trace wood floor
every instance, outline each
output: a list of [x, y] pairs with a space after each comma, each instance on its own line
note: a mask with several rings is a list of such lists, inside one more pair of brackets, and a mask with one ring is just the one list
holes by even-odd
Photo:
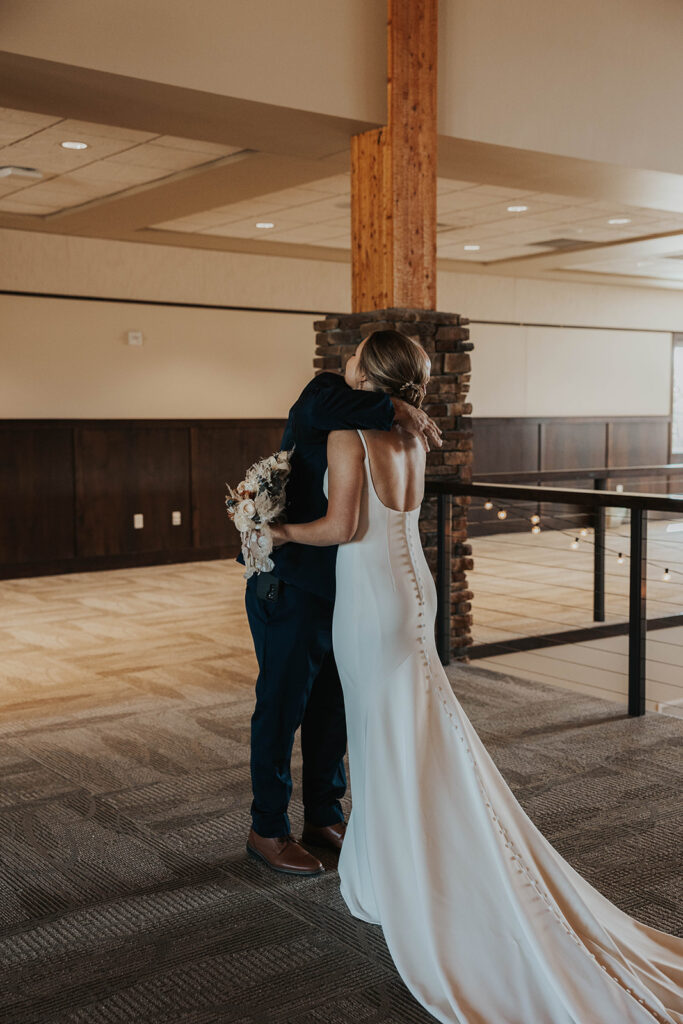
[[[518, 637], [592, 626], [593, 576], [593, 535], [590, 529], [585, 537], [574, 531], [545, 530], [538, 535], [527, 532], [473, 538], [474, 571], [468, 576], [474, 595], [474, 643], [507, 642]], [[478, 661], [478, 665], [625, 704], [627, 694], [628, 639], [620, 636], [503, 655]], [[667, 532], [667, 521], [651, 522], [648, 533], [648, 619], [683, 613], [683, 532]], [[647, 710], [683, 715], [683, 628], [650, 631], [647, 642]], [[625, 622], [628, 618], [629, 566], [628, 524], [615, 522], [606, 535], [606, 623]], [[666, 568], [671, 572], [669, 581], [662, 580]], [[569, 547], [576, 538], [580, 542], [577, 550]], [[620, 552], [624, 555], [622, 564], [617, 560]]]
[[[352, 919], [339, 894], [335, 854], [322, 853], [326, 873], [310, 880], [278, 875], [247, 857], [244, 846], [250, 816], [249, 735], [255, 668], [244, 612], [242, 572], [232, 562], [206, 562], [1, 582], [0, 590], [0, 1017], [5, 1024], [429, 1024], [432, 1018], [417, 1005], [397, 975], [380, 928]], [[638, 919], [675, 934], [683, 934], [680, 815], [682, 722], [664, 714], [629, 720], [615, 703], [472, 666], [451, 665], [448, 675], [459, 700], [523, 807], [562, 855], [606, 896]], [[301, 833], [300, 752], [296, 744], [293, 759], [294, 791], [290, 812], [295, 836]]]

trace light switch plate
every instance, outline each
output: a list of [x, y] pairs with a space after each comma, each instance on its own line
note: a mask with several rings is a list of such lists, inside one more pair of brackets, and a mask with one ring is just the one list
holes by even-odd
[[181, 511], [176, 510], [172, 512], [171, 517], [171, 521], [173, 526], [179, 526], [182, 524], [182, 520]]
[[144, 517], [142, 513], [136, 513], [133, 517], [133, 521], [134, 529], [144, 529]]

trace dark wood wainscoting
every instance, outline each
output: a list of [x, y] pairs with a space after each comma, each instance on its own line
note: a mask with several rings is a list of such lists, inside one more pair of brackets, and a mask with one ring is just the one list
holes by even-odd
[[[570, 418], [476, 418], [472, 419], [474, 436], [474, 478], [483, 479], [488, 473], [587, 468], [664, 464], [670, 461], [670, 417], [660, 417]], [[508, 532], [530, 528], [527, 520], [513, 515], [503, 522], [498, 521], [496, 508], [488, 512], [478, 502], [472, 505], [469, 517], [469, 531], [472, 536], [495, 532]], [[542, 505], [524, 509], [527, 514], [537, 513], [558, 528], [581, 525], [582, 519], [571, 506]], [[658, 493], [671, 490], [674, 481], [662, 477], [642, 481], [628, 480], [623, 489]], [[592, 481], [572, 479], [564, 482], [555, 481], [549, 486], [592, 487]], [[608, 488], [615, 488], [619, 480], [610, 480]]]
[[73, 559], [76, 555], [73, 432], [70, 427], [55, 424], [50, 430], [8, 429], [0, 432], [0, 565]]
[[[2, 512], [0, 516], [0, 579], [94, 569], [233, 556], [239, 551], [238, 536], [225, 514], [225, 483], [237, 484], [252, 461], [279, 449], [284, 420], [156, 421], [80, 421], [16, 420], [0, 422], [0, 483], [2, 487]], [[134, 515], [143, 515], [143, 529], [134, 528]]]
[[[249, 464], [279, 448], [284, 420], [87, 420], [0, 420], [0, 479], [2, 503], [0, 518], [0, 578], [235, 556], [239, 538], [224, 512], [225, 483], [237, 484]], [[496, 472], [667, 463], [669, 459], [670, 420], [666, 417], [633, 418], [498, 418], [474, 419], [474, 472], [477, 477]], [[528, 522], [516, 516], [504, 522], [474, 503], [469, 517], [471, 535], [528, 528]], [[682, 481], [628, 481], [628, 490], [681, 490]], [[551, 508], [537, 510], [556, 519], [558, 525], [579, 522], [570, 509]], [[144, 529], [134, 529], [135, 514], [143, 514]], [[180, 513], [180, 524], [173, 525], [172, 513]]]

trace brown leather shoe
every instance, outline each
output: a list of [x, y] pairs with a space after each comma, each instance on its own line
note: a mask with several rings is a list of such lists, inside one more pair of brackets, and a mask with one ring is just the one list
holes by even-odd
[[284, 873], [307, 876], [321, 874], [325, 869], [321, 862], [301, 846], [299, 842], [290, 835], [279, 837], [263, 837], [257, 834], [252, 827], [247, 840], [247, 850], [253, 856], [259, 858], [275, 870]]
[[305, 822], [302, 837], [303, 842], [316, 846], [321, 846], [330, 847], [338, 851], [341, 850], [346, 828], [346, 822], [339, 822], [326, 826], [321, 827]]

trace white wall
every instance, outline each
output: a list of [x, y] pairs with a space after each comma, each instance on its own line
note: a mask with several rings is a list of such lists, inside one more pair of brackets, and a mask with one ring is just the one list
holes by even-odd
[[680, 173], [683, 162], [683, 133], [672, 126], [679, 124], [683, 90], [683, 72], [680, 56], [683, 45], [683, 5], [677, 0], [570, 0], [442, 0], [440, 5], [439, 100], [439, 129], [444, 135], [627, 166]]
[[[289, 406], [311, 375], [312, 317], [305, 316], [54, 299], [0, 296], [0, 418], [239, 418], [286, 417]], [[125, 340], [128, 330], [141, 330], [145, 336], [143, 347], [130, 347]]]
[[25, 55], [208, 92], [379, 123], [386, 120], [386, 5], [384, 0], [193, 0], [72, 0], [3, 0], [0, 22], [3, 49]]
[[472, 356], [472, 382], [471, 397], [475, 416], [630, 416], [669, 415], [671, 399], [672, 336], [666, 333], [539, 327], [482, 325], [472, 327], [475, 349]]
[[[310, 374], [314, 342], [312, 324], [317, 315], [153, 306], [142, 300], [195, 302], [329, 312], [349, 310], [349, 264], [217, 252], [0, 230], [0, 289], [135, 299], [135, 304], [0, 295], [0, 418], [150, 417], [154, 418], [283, 416]], [[683, 329], [683, 293], [666, 290], [581, 284], [469, 274], [439, 273], [439, 308], [464, 314], [474, 320], [507, 321], [507, 325], [471, 324], [474, 345], [472, 395], [475, 415], [665, 415], [669, 413], [671, 331]], [[140, 328], [148, 338], [142, 350], [125, 345], [125, 331]]]
[[[683, 163], [683, 133], [676, 130], [683, 93], [683, 6], [679, 0], [495, 0], [439, 0], [439, 130], [443, 135], [678, 174]], [[386, 0], [194, 0], [96, 0], [4, 0], [0, 20], [3, 50], [49, 60], [208, 92], [382, 124], [386, 119]]]

